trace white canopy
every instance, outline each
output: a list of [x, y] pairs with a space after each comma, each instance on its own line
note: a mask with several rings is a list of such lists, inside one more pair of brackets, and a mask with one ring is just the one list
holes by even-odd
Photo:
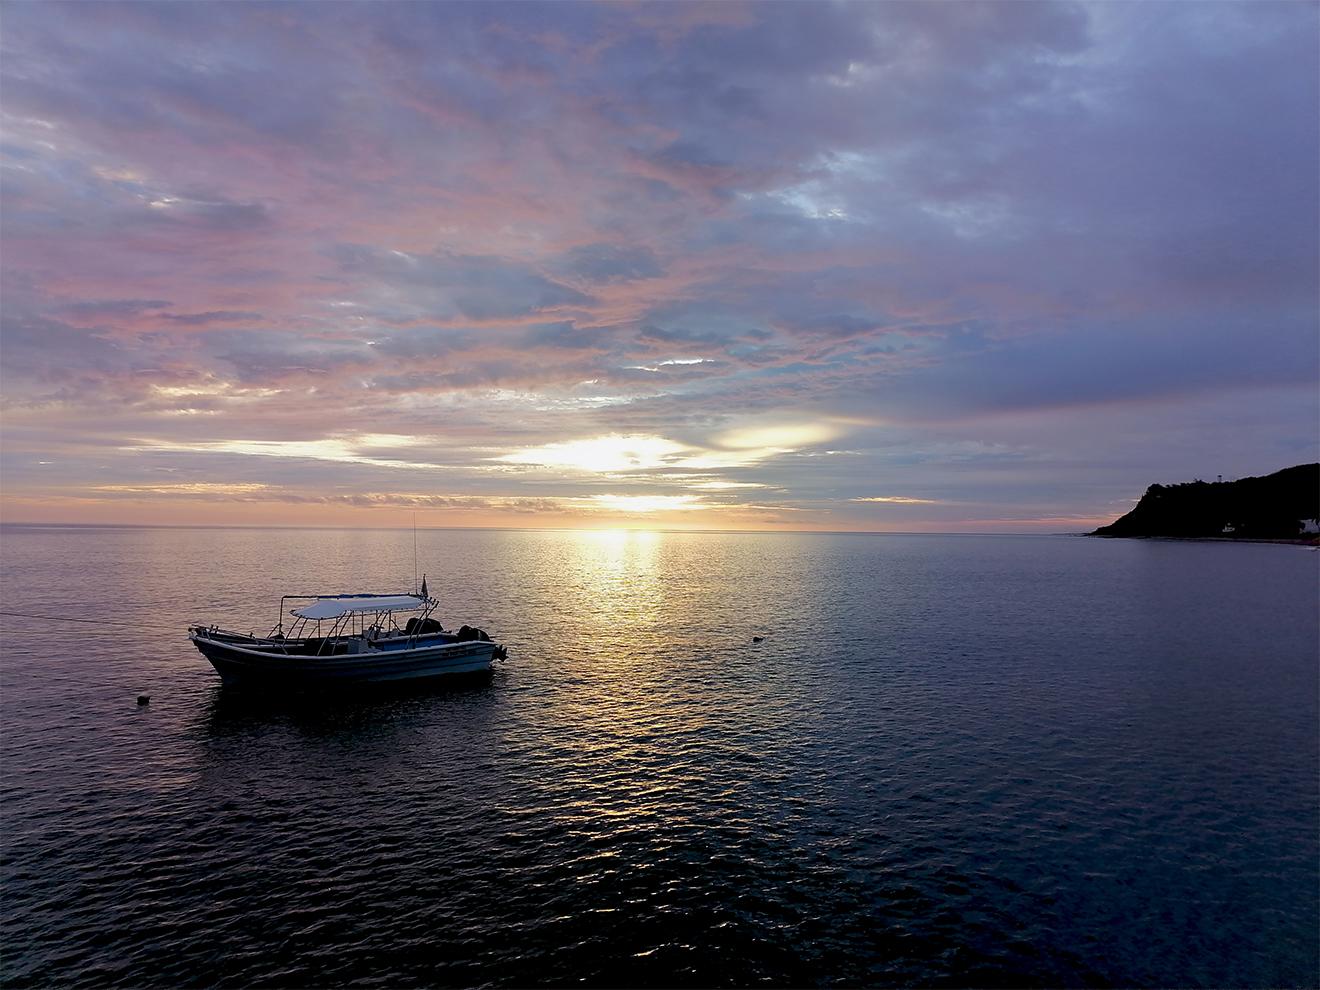
[[341, 617], [353, 613], [370, 613], [395, 610], [413, 610], [422, 608], [426, 601], [420, 596], [405, 595], [391, 596], [364, 596], [323, 597], [306, 606], [291, 610], [291, 614], [302, 618], [315, 620]]

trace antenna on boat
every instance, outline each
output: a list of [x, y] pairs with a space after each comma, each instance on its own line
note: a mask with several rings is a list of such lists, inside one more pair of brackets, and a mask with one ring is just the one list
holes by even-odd
[[416, 518], [416, 513], [414, 509], [413, 516], [414, 558], [414, 596], [418, 591], [417, 581], [417, 541]]

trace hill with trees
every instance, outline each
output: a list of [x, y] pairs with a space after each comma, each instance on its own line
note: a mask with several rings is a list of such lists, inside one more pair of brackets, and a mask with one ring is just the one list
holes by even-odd
[[1196, 481], [1172, 485], [1152, 484], [1135, 507], [1113, 523], [1095, 530], [1091, 535], [1114, 537], [1153, 537], [1265, 539], [1297, 539], [1320, 518], [1320, 463], [1298, 465], [1261, 477], [1251, 477], [1225, 482]]

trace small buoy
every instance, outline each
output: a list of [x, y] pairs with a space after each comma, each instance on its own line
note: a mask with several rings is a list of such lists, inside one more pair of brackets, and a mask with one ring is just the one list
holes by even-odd
[[756, 643], [762, 642], [764, 638], [763, 636], [753, 636], [752, 639], [753, 642]]
[[137, 704], [140, 706], [147, 705], [150, 700], [150, 695], [139, 695], [137, 699]]

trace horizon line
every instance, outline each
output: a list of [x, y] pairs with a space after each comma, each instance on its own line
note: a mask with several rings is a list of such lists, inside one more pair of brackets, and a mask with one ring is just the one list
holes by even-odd
[[949, 536], [1085, 536], [1090, 534], [1082, 531], [1031, 532], [1027, 531], [929, 531], [861, 530], [749, 529], [703, 529], [627, 526], [577, 527], [495, 526], [350, 526], [312, 525], [213, 524], [199, 523], [172, 524], [63, 522], [53, 521], [0, 521], [0, 528], [146, 529], [159, 530], [283, 530], [393, 532], [429, 531], [566, 532], [648, 532], [673, 534], [728, 535], [760, 535]]

